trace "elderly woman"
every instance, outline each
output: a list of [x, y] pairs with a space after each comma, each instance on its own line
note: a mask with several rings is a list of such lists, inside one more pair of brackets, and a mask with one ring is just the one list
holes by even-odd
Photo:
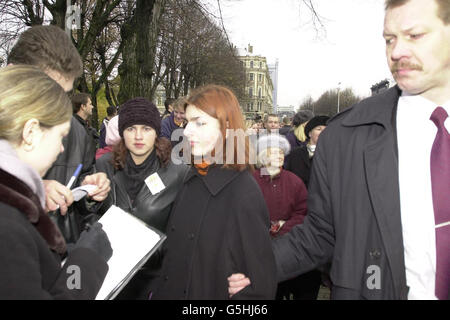
[[288, 140], [281, 135], [275, 134], [266, 135], [258, 139], [258, 168], [253, 174], [262, 192], [270, 214], [271, 225], [270, 234], [274, 237], [281, 235], [289, 231], [294, 225], [302, 223], [307, 212], [307, 208], [306, 204], [307, 198], [307, 190], [303, 182], [291, 172], [282, 169], [284, 158], [290, 151], [290, 146]]
[[192, 92], [185, 105], [187, 124], [184, 133], [190, 144], [192, 150], [185, 150], [184, 155], [191, 152], [193, 165], [184, 180], [169, 220], [165, 247], [167, 251], [164, 258], [161, 282], [154, 294], [154, 299], [229, 299], [227, 277], [239, 270], [252, 277], [251, 284], [232, 298], [237, 299], [274, 299], [276, 284], [275, 263], [269, 236], [269, 215], [262, 194], [251, 174], [248, 139], [245, 135], [244, 122], [237, 98], [230, 90], [222, 86], [208, 85], [197, 89]]
[[[45, 194], [42, 177], [63, 150], [62, 139], [69, 132], [72, 113], [71, 103], [63, 89], [59, 85], [40, 70], [27, 66], [10, 66], [0, 70], [0, 261], [0, 299], [94, 299], [108, 271], [107, 262], [112, 253], [109, 241], [100, 224], [96, 223], [88, 231], [84, 231], [77, 242], [67, 255], [66, 245], [62, 234], [45, 212]], [[62, 257], [68, 255], [65, 264], [61, 267]]]
[[[258, 138], [258, 165], [259, 169], [254, 172], [254, 176], [263, 193], [270, 214], [271, 226], [270, 233], [272, 237], [277, 237], [290, 231], [291, 228], [298, 224], [302, 224], [307, 212], [307, 190], [303, 181], [294, 174], [288, 171], [282, 169], [284, 158], [290, 151], [290, 144], [282, 135], [272, 134]], [[293, 298], [295, 300], [308, 300], [316, 298], [320, 284], [320, 273], [313, 271], [281, 283], [278, 286], [276, 298], [281, 300]]]

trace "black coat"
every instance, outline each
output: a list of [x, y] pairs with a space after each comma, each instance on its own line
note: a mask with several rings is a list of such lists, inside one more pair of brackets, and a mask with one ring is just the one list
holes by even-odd
[[[71, 127], [68, 135], [63, 140], [64, 152], [59, 155], [56, 160], [43, 178], [47, 180], [55, 180], [64, 185], [68, 183], [79, 164], [83, 164], [83, 168], [79, 177], [71, 188], [77, 187], [81, 183], [85, 176], [94, 173], [95, 153], [95, 147], [94, 142], [80, 122], [74, 117], [71, 118]], [[79, 201], [70, 206], [66, 215], [61, 215], [59, 210], [48, 213], [52, 219], [58, 226], [67, 242], [74, 243], [78, 240], [79, 236], [87, 222], [91, 222], [96, 218], [92, 214], [86, 207], [84, 201]]]
[[306, 144], [304, 144], [292, 150], [286, 158], [284, 165], [284, 169], [290, 171], [299, 177], [304, 183], [308, 188], [309, 182], [310, 172], [312, 164], [312, 158], [309, 157], [309, 152], [308, 152]]
[[[0, 300], [7, 299], [95, 299], [108, 270], [106, 262], [91, 249], [83, 248], [75, 248], [69, 254], [65, 263], [62, 268], [60, 255], [50, 249], [57, 243], [64, 244], [60, 232], [44, 212], [35, 194], [21, 181], [0, 170], [2, 177], [0, 183]], [[78, 267], [80, 278], [79, 289], [70, 286], [77, 284], [73, 277], [78, 272], [67, 268], [71, 266]], [[57, 250], [61, 249], [61, 245], [57, 245]]]
[[256, 182], [247, 170], [240, 172], [234, 170], [224, 169], [220, 166], [210, 167], [208, 174], [202, 177], [194, 167], [189, 171], [170, 218], [165, 246], [166, 251], [160, 284], [153, 295], [154, 299], [228, 299], [228, 278], [232, 273], [242, 272], [250, 276], [252, 284], [233, 297], [235, 299], [274, 299], [276, 289], [275, 264], [269, 234], [269, 214], [262, 194]]
[[333, 283], [332, 298], [337, 299], [406, 299], [408, 290], [406, 283], [400, 207], [397, 142], [395, 124], [395, 117], [400, 91], [396, 86], [385, 92], [367, 99], [336, 116], [321, 134], [314, 158], [309, 189], [308, 212], [303, 225], [294, 227], [289, 233], [273, 242], [279, 279], [287, 279], [330, 261], [332, 262], [330, 276]]

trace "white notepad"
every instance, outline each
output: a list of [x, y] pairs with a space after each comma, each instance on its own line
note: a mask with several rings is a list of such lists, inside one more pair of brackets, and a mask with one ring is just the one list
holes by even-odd
[[104, 230], [108, 236], [114, 253], [108, 262], [109, 269], [102, 286], [95, 300], [102, 300], [113, 299], [125, 286], [142, 266], [158, 248], [167, 237], [156, 229], [149, 226], [139, 219], [115, 206], [111, 206], [109, 210], [105, 213], [99, 221], [103, 226]]

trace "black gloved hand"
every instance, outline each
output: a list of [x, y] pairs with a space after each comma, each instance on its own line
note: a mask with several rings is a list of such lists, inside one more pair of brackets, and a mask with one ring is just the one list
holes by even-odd
[[92, 250], [102, 257], [106, 262], [110, 259], [112, 255], [112, 250], [111, 245], [106, 233], [102, 228], [102, 226], [98, 221], [80, 234], [80, 237], [72, 250], [78, 248], [87, 248]]

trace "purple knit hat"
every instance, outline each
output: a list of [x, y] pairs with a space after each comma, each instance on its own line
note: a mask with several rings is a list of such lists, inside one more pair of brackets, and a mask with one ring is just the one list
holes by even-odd
[[123, 131], [127, 128], [131, 126], [139, 124], [143, 125], [147, 125], [153, 128], [156, 132], [157, 136], [161, 135], [160, 134], [161, 126], [161, 119], [160, 114], [157, 108], [153, 103], [142, 97], [138, 97], [130, 100], [121, 105], [119, 112], [119, 119], [118, 123], [119, 133], [122, 138], [123, 136]]

